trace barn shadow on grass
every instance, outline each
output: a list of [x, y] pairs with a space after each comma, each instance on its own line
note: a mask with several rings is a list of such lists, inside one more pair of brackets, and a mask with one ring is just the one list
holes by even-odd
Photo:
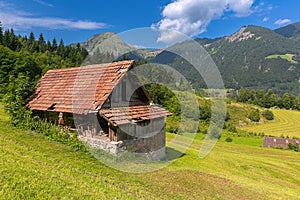
[[186, 155], [186, 154], [179, 151], [175, 149], [170, 147], [166, 147], [166, 160], [171, 161], [175, 160], [182, 157]]

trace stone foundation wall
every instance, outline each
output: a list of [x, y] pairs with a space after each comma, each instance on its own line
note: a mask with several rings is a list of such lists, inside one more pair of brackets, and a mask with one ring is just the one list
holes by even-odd
[[98, 148], [106, 151], [111, 154], [118, 156], [125, 152], [130, 153], [136, 156], [139, 156], [154, 160], [159, 160], [165, 158], [166, 154], [166, 147], [165, 149], [166, 139], [165, 131], [163, 128], [159, 133], [151, 137], [147, 138], [140, 138], [132, 139], [116, 142], [112, 142], [106, 137], [102, 138], [79, 136], [79, 140], [86, 142], [90, 147], [94, 148]]
[[91, 148], [98, 148], [106, 151], [111, 154], [116, 155], [120, 155], [124, 150], [124, 148], [122, 148], [122, 142], [110, 142], [109, 139], [105, 139], [89, 137], [80, 136], [77, 138], [82, 141], [87, 143]]

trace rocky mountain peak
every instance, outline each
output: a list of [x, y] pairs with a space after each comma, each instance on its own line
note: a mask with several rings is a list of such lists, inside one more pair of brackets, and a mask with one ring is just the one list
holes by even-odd
[[242, 27], [241, 29], [225, 39], [229, 40], [231, 42], [240, 41], [238, 42], [245, 40], [247, 40], [255, 36], [256, 35], [247, 30], [247, 27]]

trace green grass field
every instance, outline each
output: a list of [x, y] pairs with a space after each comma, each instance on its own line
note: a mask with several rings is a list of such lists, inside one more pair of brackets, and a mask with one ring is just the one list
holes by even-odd
[[277, 55], [271, 55], [266, 57], [266, 59], [273, 59], [280, 58], [288, 61], [293, 64], [297, 64], [298, 62], [294, 60], [293, 59], [294, 56], [297, 56], [294, 54], [287, 54], [281, 55], [275, 54]]
[[[110, 168], [102, 164], [88, 153], [76, 152], [65, 146], [32, 133], [28, 133], [12, 127], [9, 124], [7, 116], [0, 107], [0, 199], [135, 199], [299, 199], [300, 193], [300, 153], [286, 150], [264, 149], [259, 147], [258, 139], [252, 141], [245, 138], [234, 138], [232, 143], [224, 142], [223, 138], [217, 144], [211, 153], [204, 160], [198, 157], [200, 147], [203, 141], [201, 134], [197, 137], [184, 155], [165, 168], [154, 172], [142, 174], [133, 174], [121, 172]], [[175, 136], [171, 134], [167, 134], [168, 141]]]
[[268, 135], [277, 136], [281, 136], [281, 135], [293, 137], [299, 137], [300, 139], [300, 112], [298, 111], [278, 110], [272, 110], [275, 116], [275, 120], [262, 124], [253, 124], [242, 128], [243, 130], [255, 132], [263, 132]]

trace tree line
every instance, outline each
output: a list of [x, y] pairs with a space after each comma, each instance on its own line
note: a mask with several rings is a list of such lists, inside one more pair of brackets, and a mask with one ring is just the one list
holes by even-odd
[[52, 42], [45, 40], [42, 32], [37, 39], [33, 32], [30, 33], [29, 37], [26, 36], [16, 35], [13, 29], [8, 29], [4, 31], [0, 21], [0, 98], [4, 102], [6, 111], [11, 115], [11, 119], [14, 125], [16, 125], [26, 118], [26, 113], [28, 114], [24, 107], [28, 99], [34, 90], [40, 77], [50, 69], [75, 67], [80, 65], [88, 54], [88, 52], [78, 44], [76, 45], [65, 45], [62, 38], [58, 44], [56, 38], [53, 38]]
[[239, 102], [252, 104], [267, 108], [277, 107], [281, 109], [285, 109], [300, 110], [300, 95], [298, 96], [295, 95], [290, 93], [285, 93], [281, 96], [280, 96], [276, 94], [270, 89], [266, 92], [262, 90], [256, 90], [244, 88], [242, 88], [236, 92], [234, 91], [228, 92], [228, 97], [229, 97]]
[[55, 38], [51, 41], [45, 41], [43, 34], [41, 33], [38, 38], [31, 32], [28, 38], [27, 36], [16, 35], [13, 29], [8, 29], [4, 31], [0, 21], [0, 95], [2, 96], [8, 92], [7, 88], [9, 83], [10, 82], [17, 78], [20, 73], [29, 77], [29, 83], [35, 84], [40, 77], [50, 69], [61, 68], [67, 68], [81, 65], [88, 53], [85, 49], [81, 47], [79, 43], [76, 45], [65, 45], [63, 40], [61, 38], [59, 44]]
[[62, 132], [61, 127], [49, 123], [37, 117], [32, 116], [32, 112], [25, 108], [28, 99], [32, 94], [40, 77], [50, 69], [75, 67], [81, 65], [88, 53], [80, 44], [74, 45], [64, 45], [62, 38], [58, 44], [56, 38], [53, 38], [52, 42], [45, 40], [42, 32], [37, 39], [31, 31], [29, 37], [25, 36], [16, 35], [13, 29], [3, 30], [0, 21], [0, 99], [4, 104], [6, 112], [11, 116], [10, 118], [12, 125], [19, 127], [25, 130], [32, 130], [39, 134], [43, 135], [52, 140], [57, 141], [70, 146], [74, 149], [85, 151], [85, 146], [77, 140], [76, 133], [69, 133], [66, 131]]

